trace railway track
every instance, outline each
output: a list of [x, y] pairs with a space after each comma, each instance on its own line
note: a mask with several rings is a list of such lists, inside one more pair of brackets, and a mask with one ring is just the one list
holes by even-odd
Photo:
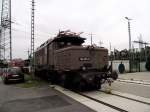
[[[145, 104], [150, 106], [150, 102], [146, 102], [136, 99], [129, 97], [117, 94], [113, 93], [108, 93], [115, 96], [116, 96], [127, 99], [141, 103]], [[107, 94], [109, 94], [105, 92], [106, 91], [100, 90], [99, 91]]]
[[[100, 109], [108, 109], [107, 111], [112, 112], [139, 112], [143, 111], [148, 112], [150, 111], [150, 103], [131, 98], [115, 94], [108, 94], [103, 91], [99, 90], [98, 91], [84, 92], [75, 92], [68, 90], [66, 91], [64, 88], [60, 87], [56, 87], [56, 91], [57, 90], [72, 98], [77, 101], [93, 109], [94, 110], [99, 111], [97, 112], [102, 112], [102, 110], [100, 111]], [[97, 109], [98, 107], [99, 109]]]
[[119, 80], [115, 80], [119, 82], [130, 83], [143, 85], [147, 85], [150, 86], [150, 82], [143, 81], [139, 80], [135, 80], [123, 79], [117, 79]]
[[100, 103], [110, 107], [118, 111], [123, 112], [135, 112], [133, 111], [139, 112], [143, 111], [148, 110], [150, 111], [150, 103], [138, 100], [139, 99], [135, 99], [123, 96], [114, 94], [108, 94], [104, 92], [98, 91], [93, 91], [95, 92], [91, 92], [83, 93], [81, 94], [95, 101], [98, 101]]
[[84, 94], [80, 93], [77, 93], [80, 95], [90, 99], [94, 101], [109, 107], [120, 112], [129, 112], [125, 110], [110, 104], [100, 100], [96, 99]]

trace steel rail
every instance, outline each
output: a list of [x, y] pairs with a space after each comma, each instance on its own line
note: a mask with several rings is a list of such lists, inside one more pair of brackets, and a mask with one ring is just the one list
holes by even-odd
[[[124, 96], [119, 95], [114, 93], [108, 93], [111, 95], [116, 96], [130, 100], [134, 101], [148, 105], [150, 105], [150, 103], [139, 100], [131, 98]], [[106, 94], [109, 94], [105, 92], [106, 91], [99, 90], [97, 90]]]
[[80, 95], [90, 99], [94, 101], [109, 107], [116, 110], [120, 112], [128, 112], [128, 111], [115, 106], [110, 104], [97, 99], [91, 97], [81, 93], [77, 92], [75, 93], [78, 93]]
[[123, 79], [119, 80], [115, 80], [119, 82], [130, 83], [135, 84], [146, 85], [150, 85], [150, 84], [143, 83], [141, 80], [141, 82], [137, 82], [131, 81], [131, 82], [127, 80], [121, 80]]

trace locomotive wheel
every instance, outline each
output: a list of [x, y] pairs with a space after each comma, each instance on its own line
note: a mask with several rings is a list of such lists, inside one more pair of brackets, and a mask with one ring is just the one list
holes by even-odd
[[80, 82], [77, 82], [73, 81], [71, 89], [74, 91], [78, 91], [82, 90], [82, 88]]
[[95, 85], [95, 89], [101, 89], [101, 77], [99, 76], [95, 76], [95, 82], [94, 80]]
[[96, 89], [101, 89], [101, 84], [96, 84]]
[[51, 83], [53, 84], [57, 84], [61, 81], [59, 80], [60, 78], [57, 72], [55, 71], [50, 71], [49, 74], [49, 78]]
[[82, 81], [78, 82], [76, 85], [76, 89], [75, 87], [76, 90], [81, 92], [82, 91], [83, 91], [85, 87], [85, 83]]
[[60, 85], [64, 87], [65, 88], [69, 89], [70, 88], [70, 84], [68, 79], [68, 75], [66, 74], [62, 74], [60, 78]]
[[62, 74], [61, 73], [60, 80], [59, 84], [64, 87], [65, 87], [65, 76], [66, 75]]

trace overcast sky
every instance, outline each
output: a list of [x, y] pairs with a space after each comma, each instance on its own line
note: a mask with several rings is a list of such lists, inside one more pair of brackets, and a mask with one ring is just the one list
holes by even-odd
[[[128, 49], [128, 33], [126, 16], [133, 19], [131, 22], [131, 30], [132, 40], [138, 40], [137, 36], [138, 37], [141, 33], [143, 41], [150, 42], [150, 0], [35, 0], [35, 40], [35, 46], [36, 48], [41, 44], [48, 39], [53, 37], [57, 34], [59, 30], [66, 30], [70, 29], [71, 31], [78, 32], [85, 32], [80, 36], [87, 37], [86, 45], [90, 43], [90, 38], [89, 34], [92, 33], [93, 35], [93, 42], [99, 45], [100, 40], [103, 42], [103, 46], [109, 48], [109, 43], [111, 43], [112, 49], [116, 48], [120, 50], [126, 48]], [[12, 12], [13, 30], [13, 58], [27, 58], [27, 50], [30, 49], [30, 36], [31, 4], [31, 0], [12, 0]]]

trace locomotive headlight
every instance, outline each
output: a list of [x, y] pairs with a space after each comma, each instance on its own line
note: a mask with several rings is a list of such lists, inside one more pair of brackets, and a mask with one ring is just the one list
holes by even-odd
[[84, 57], [84, 61], [89, 61], [91, 59], [88, 57]]
[[81, 56], [80, 61], [84, 61], [84, 57], [83, 59]]
[[80, 57], [79, 60], [82, 61], [90, 61], [90, 58], [88, 57]]
[[83, 65], [82, 70], [85, 71], [86, 69], [85, 65], [84, 67]]
[[83, 76], [82, 74], [82, 78], [85, 79], [87, 79], [85, 78], [87, 77], [85, 73]]

